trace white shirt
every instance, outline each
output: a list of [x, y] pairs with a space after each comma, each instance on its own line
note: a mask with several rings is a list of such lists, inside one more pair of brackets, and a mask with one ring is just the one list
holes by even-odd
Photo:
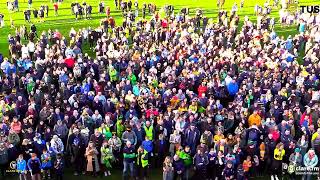
[[29, 52], [34, 52], [35, 50], [35, 44], [33, 42], [29, 42], [27, 46]]

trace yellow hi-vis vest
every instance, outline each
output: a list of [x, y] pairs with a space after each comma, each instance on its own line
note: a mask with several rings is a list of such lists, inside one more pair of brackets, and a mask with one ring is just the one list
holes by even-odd
[[151, 125], [148, 129], [145, 125], [144, 128], [146, 135], [149, 139], [149, 140], [153, 140], [153, 125]]
[[143, 168], [147, 166], [148, 164], [148, 157], [147, 159], [148, 155], [148, 153], [145, 149], [143, 153], [140, 158], [140, 152], [138, 153], [137, 158], [138, 158], [137, 161], [137, 165], [140, 165], [140, 161]]

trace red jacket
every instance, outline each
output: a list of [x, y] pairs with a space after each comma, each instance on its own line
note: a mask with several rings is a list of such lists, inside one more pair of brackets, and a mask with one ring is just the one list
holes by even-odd
[[158, 116], [159, 114], [159, 112], [155, 109], [148, 109], [146, 112], [146, 118], [149, 118], [151, 115], [152, 113], [154, 116]]
[[207, 89], [207, 87], [205, 86], [200, 85], [198, 88], [198, 96], [201, 97], [202, 95], [202, 93], [206, 93]]
[[[300, 120], [299, 124], [302, 126], [306, 115], [307, 115], [306, 112], [304, 112], [301, 117]], [[312, 123], [312, 116], [310, 115], [309, 114], [308, 125], [311, 125]]]
[[66, 58], [64, 62], [68, 68], [73, 68], [75, 63], [75, 62], [74, 58]]

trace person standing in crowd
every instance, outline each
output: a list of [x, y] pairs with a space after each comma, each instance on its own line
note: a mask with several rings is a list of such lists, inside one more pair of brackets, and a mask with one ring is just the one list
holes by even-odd
[[137, 143], [137, 137], [134, 131], [132, 131], [132, 127], [129, 125], [126, 127], [126, 131], [122, 134], [122, 140], [125, 144], [128, 141], [130, 141], [131, 144], [135, 146]]
[[129, 172], [129, 177], [135, 178], [134, 177], [134, 168], [136, 155], [135, 151], [135, 147], [132, 145], [130, 140], [129, 139], [126, 143], [125, 147], [123, 149], [123, 179], [126, 179]]
[[28, 8], [31, 9], [32, 7], [33, 0], [28, 0]]
[[58, 136], [59, 135], [53, 135], [52, 140], [50, 142], [50, 150], [52, 151], [53, 155], [62, 154], [64, 153], [64, 145], [62, 141]]
[[222, 174], [224, 178], [224, 179], [229, 180], [236, 179], [235, 176], [236, 174], [234, 170], [233, 165], [231, 161], [227, 161], [226, 167], [224, 169], [222, 173]]
[[170, 136], [169, 143], [170, 141], [170, 144], [169, 151], [172, 156], [175, 154], [176, 150], [178, 150], [180, 148], [181, 144], [181, 135], [180, 135], [178, 130], [175, 130]]
[[0, 168], [1, 176], [4, 177], [6, 176], [6, 171], [8, 166], [9, 160], [8, 149], [3, 142], [1, 142], [0, 147]]
[[190, 173], [194, 159], [192, 159], [190, 148], [189, 146], [185, 146], [185, 147], [183, 150], [181, 146], [179, 151], [177, 151], [177, 156], [178, 154], [179, 158], [183, 160], [185, 168], [184, 178], [187, 179], [191, 178], [190, 177]]
[[294, 170], [297, 168], [295, 167], [301, 167], [303, 164], [303, 157], [300, 152], [301, 151], [300, 148], [295, 148], [295, 149], [294, 153], [291, 154], [289, 158], [289, 161], [288, 172], [291, 180], [297, 179], [295, 178], [299, 177], [295, 174]]
[[191, 150], [191, 154], [195, 154], [196, 152], [196, 145], [200, 138], [200, 132], [196, 127], [194, 123], [192, 123], [189, 128], [186, 129], [184, 135], [185, 133], [185, 137], [184, 138], [185, 140], [184, 144], [189, 146]]
[[278, 180], [280, 175], [282, 174], [281, 169], [282, 171], [282, 161], [285, 154], [284, 145], [282, 143], [278, 143], [275, 149], [274, 150], [274, 155], [271, 167], [272, 171], [272, 173], [271, 177], [277, 180]]
[[[148, 179], [149, 177], [149, 172], [148, 174], [149, 168], [149, 158], [148, 151], [147, 151], [141, 146], [140, 146], [137, 151], [137, 178], [140, 179]], [[147, 136], [146, 138], [148, 138]]]
[[144, 150], [147, 151], [148, 155], [148, 156], [149, 162], [152, 156], [153, 156], [154, 148], [153, 142], [148, 138], [151, 136], [146, 136], [144, 141], [142, 143], [142, 145], [141, 145]]
[[209, 162], [208, 160], [208, 156], [203, 152], [201, 150], [197, 150], [197, 154], [194, 156], [193, 160], [195, 167], [195, 176], [199, 178], [200, 179], [206, 179], [207, 177], [207, 166]]
[[54, 8], [55, 16], [58, 16], [58, 11], [59, 7], [58, 3], [55, 3], [53, 4]]
[[49, 180], [51, 177], [51, 173], [52, 175], [51, 171], [53, 166], [52, 159], [51, 155], [50, 154], [47, 150], [48, 149], [44, 149], [42, 154], [41, 157], [41, 166], [43, 177], [44, 179], [48, 178]]
[[174, 155], [173, 160], [174, 175], [174, 179], [177, 180], [181, 180], [183, 179], [183, 175], [185, 170], [185, 167], [183, 162], [179, 157], [178, 155]]
[[101, 160], [102, 168], [100, 168], [104, 171], [104, 175], [106, 176], [110, 176], [111, 174], [112, 165], [111, 164], [114, 160], [114, 156], [112, 152], [112, 147], [107, 143], [109, 142], [105, 141], [102, 146], [100, 151], [101, 153]]
[[[310, 150], [304, 155], [303, 159], [303, 163], [306, 168], [311, 170], [312, 172], [312, 168], [316, 167], [318, 164], [318, 157], [316, 153], [315, 154], [315, 150], [311, 149], [308, 149]], [[312, 178], [312, 174], [309, 174], [307, 171], [306, 173], [303, 177], [302, 179], [311, 180]]]
[[174, 176], [174, 169], [172, 160], [170, 156], [167, 156], [164, 161], [163, 164], [163, 180], [173, 180]]
[[74, 168], [74, 175], [76, 175], [76, 176], [83, 172], [84, 162], [84, 156], [86, 149], [84, 139], [78, 128], [74, 128], [71, 135], [69, 135], [68, 142], [68, 146], [71, 157], [71, 163], [73, 164]]
[[87, 160], [86, 172], [91, 173], [92, 176], [96, 176], [99, 173], [100, 169], [98, 155], [99, 153], [95, 146], [94, 142], [90, 141], [87, 148], [86, 149], [85, 156]]
[[41, 180], [41, 162], [40, 160], [35, 153], [32, 153], [30, 158], [27, 163], [28, 170], [29, 170], [31, 174], [32, 180]]
[[23, 158], [23, 154], [20, 154], [17, 160], [17, 170], [19, 174], [19, 180], [27, 180], [27, 164], [25, 160]]
[[56, 180], [63, 180], [64, 168], [64, 162], [61, 154], [59, 154], [56, 156], [56, 160], [54, 162], [54, 173], [56, 176]]

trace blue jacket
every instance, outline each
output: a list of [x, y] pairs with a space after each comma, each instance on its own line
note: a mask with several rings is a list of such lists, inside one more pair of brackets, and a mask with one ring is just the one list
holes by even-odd
[[18, 158], [17, 163], [17, 168], [16, 168], [19, 174], [20, 173], [24, 173], [25, 169], [26, 171], [27, 164], [26, 166], [26, 161], [24, 159], [20, 160]]
[[30, 158], [27, 163], [28, 169], [32, 171], [33, 174], [36, 174], [41, 173], [41, 162], [39, 158], [35, 158], [35, 159]]
[[8, 66], [5, 72], [7, 75], [10, 75], [17, 72], [16, 66], [10, 67], [12, 66]]
[[148, 153], [152, 152], [153, 148], [153, 146], [152, 141], [148, 140], [149, 141], [144, 141], [142, 142], [142, 146]]
[[41, 168], [44, 169], [48, 169], [52, 167], [52, 163], [51, 156], [49, 153], [44, 153], [46, 154], [42, 154], [41, 157], [41, 163], [42, 161]]
[[231, 82], [227, 87], [227, 89], [230, 95], [232, 96], [236, 95], [237, 91], [238, 93], [239, 88], [238, 84], [235, 82]]

